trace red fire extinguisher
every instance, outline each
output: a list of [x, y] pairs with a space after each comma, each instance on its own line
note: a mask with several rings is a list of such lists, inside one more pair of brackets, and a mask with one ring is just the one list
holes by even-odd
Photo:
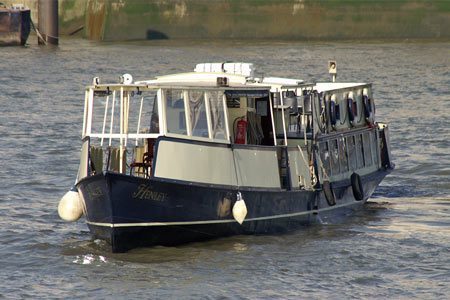
[[243, 119], [240, 119], [237, 123], [237, 129], [235, 139], [235, 144], [245, 144], [246, 130], [246, 126], [247, 122]]

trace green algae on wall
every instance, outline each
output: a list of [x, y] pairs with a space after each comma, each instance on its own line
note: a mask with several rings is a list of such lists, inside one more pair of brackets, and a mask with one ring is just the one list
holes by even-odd
[[59, 0], [59, 31], [60, 35], [64, 35], [71, 34], [75, 32], [84, 26], [85, 21], [86, 9], [86, 5], [88, 0]]
[[435, 0], [376, 0], [372, 1], [360, 0], [211, 0], [156, 0], [152, 1], [132, 0], [83, 0], [87, 2], [85, 34], [88, 38], [110, 41], [156, 39], [258, 39], [305, 40], [407, 38], [450, 38], [450, 6], [449, 1]]

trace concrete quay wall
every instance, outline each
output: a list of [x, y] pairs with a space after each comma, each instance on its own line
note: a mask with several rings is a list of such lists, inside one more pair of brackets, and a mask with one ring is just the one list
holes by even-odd
[[[450, 39], [450, 0], [59, 0], [59, 31], [61, 36], [69, 34], [83, 27], [82, 33], [85, 38], [97, 40], [110, 41], [165, 39], [247, 39], [307, 40], [374, 39], [404, 39], [411, 38], [434, 39]], [[37, 23], [37, 0], [1, 0], [6, 3], [23, 3], [32, 9], [32, 18]]]

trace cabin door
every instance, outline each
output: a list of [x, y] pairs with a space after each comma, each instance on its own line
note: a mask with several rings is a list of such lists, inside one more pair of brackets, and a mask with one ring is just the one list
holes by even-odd
[[261, 125], [264, 136], [261, 142], [261, 145], [274, 145], [273, 135], [272, 130], [272, 126], [269, 101], [269, 96], [262, 98], [257, 98], [256, 101], [256, 113], [261, 116]]

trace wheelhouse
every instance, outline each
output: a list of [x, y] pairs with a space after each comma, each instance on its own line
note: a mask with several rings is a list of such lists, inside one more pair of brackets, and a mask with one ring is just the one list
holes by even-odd
[[196, 67], [196, 72], [162, 76], [153, 80], [134, 82], [130, 80], [121, 84], [100, 84], [97, 79], [86, 90], [82, 154], [78, 177], [78, 181], [85, 177], [103, 172], [115, 172], [132, 176], [173, 180], [207, 184], [231, 185], [292, 190], [299, 189], [312, 189], [317, 182], [330, 179], [335, 182], [347, 180], [356, 169], [362, 175], [373, 172], [383, 165], [389, 165], [389, 153], [382, 155], [380, 151], [383, 140], [374, 124], [374, 106], [370, 84], [354, 83], [331, 83], [307, 84], [300, 80], [257, 76], [250, 70], [248, 74], [223, 70], [205, 70], [208, 65]]

